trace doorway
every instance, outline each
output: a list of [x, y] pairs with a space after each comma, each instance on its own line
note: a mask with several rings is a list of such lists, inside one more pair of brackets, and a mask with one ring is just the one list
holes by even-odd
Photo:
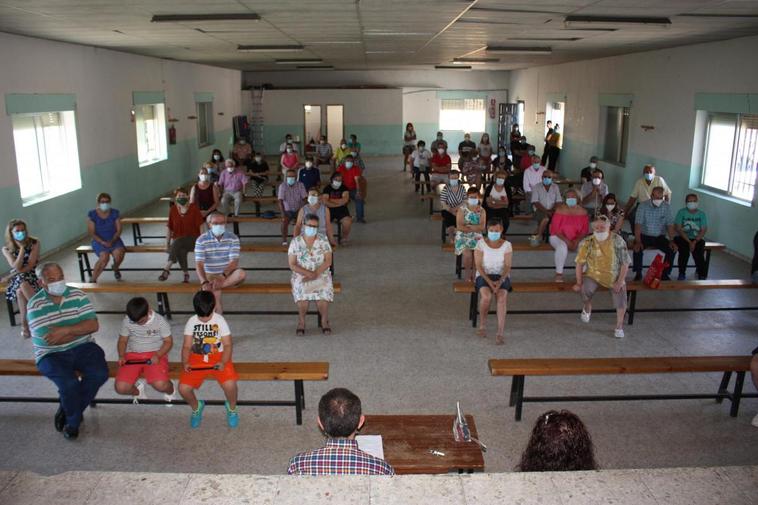
[[318, 142], [322, 129], [321, 116], [322, 118], [322, 109], [320, 105], [310, 105], [306, 104], [304, 107], [304, 146], [311, 146]]
[[[558, 144], [558, 148], [562, 148], [562, 142], [564, 137], [565, 131], [564, 115], [565, 111], [565, 102], [547, 102], [546, 107], [546, 114], [545, 121], [552, 121], [553, 125], [557, 124], [561, 126], [559, 130], [560, 135]], [[545, 135], [547, 132], [547, 127], [545, 127]]]
[[344, 112], [344, 105], [326, 105], [326, 121], [327, 141], [336, 148], [340, 144], [340, 140], [344, 137], [344, 120], [343, 116]]

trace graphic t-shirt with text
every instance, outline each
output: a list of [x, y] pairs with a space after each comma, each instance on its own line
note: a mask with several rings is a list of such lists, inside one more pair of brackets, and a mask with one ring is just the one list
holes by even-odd
[[203, 356], [204, 362], [215, 362], [220, 361], [223, 351], [222, 337], [229, 336], [231, 333], [228, 325], [223, 316], [214, 313], [208, 322], [202, 322], [198, 316], [192, 316], [186, 324], [184, 334], [192, 336], [192, 346], [191, 353]]

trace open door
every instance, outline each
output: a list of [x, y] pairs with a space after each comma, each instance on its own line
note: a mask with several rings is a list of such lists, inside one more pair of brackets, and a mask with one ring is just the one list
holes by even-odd
[[328, 142], [336, 149], [344, 135], [344, 105], [326, 105], [326, 129]]
[[304, 138], [303, 140], [306, 152], [308, 152], [310, 147], [317, 143], [321, 134], [322, 128], [321, 118], [322, 116], [322, 109], [320, 105], [304, 105]]

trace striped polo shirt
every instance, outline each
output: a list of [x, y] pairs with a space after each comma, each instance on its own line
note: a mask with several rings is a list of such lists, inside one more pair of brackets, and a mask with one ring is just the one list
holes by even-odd
[[80, 345], [95, 340], [91, 334], [81, 336], [70, 342], [58, 345], [49, 345], [45, 338], [51, 326], [68, 326], [77, 324], [89, 319], [97, 319], [95, 310], [84, 292], [78, 289], [67, 287], [63, 295], [60, 305], [56, 304], [44, 289], [39, 291], [29, 300], [27, 317], [32, 337], [32, 343], [34, 348], [35, 360], [38, 363], [49, 354], [66, 351]]
[[226, 230], [220, 238], [215, 237], [210, 230], [196, 238], [194, 254], [196, 263], [202, 261], [206, 274], [221, 274], [232, 261], [239, 259], [240, 253], [240, 242], [238, 236]]

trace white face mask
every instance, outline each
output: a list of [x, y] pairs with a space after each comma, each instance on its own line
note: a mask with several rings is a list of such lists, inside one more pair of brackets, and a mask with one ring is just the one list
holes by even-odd
[[593, 234], [596, 240], [600, 241], [604, 241], [608, 239], [609, 235], [609, 231], [594, 231]]
[[496, 178], [496, 184], [499, 185], [504, 185], [505, 179], [503, 178]]
[[597, 167], [597, 163], [595, 162], [591, 162], [590, 161], [589, 166], [591, 169], [595, 169]]
[[475, 206], [479, 204], [479, 199], [474, 197], [475, 198], [468, 198], [468, 202], [469, 206]]
[[347, 161], [349, 162], [345, 162], [345, 166], [347, 169], [351, 169], [353, 166], [353, 162], [351, 161]]
[[598, 177], [592, 179], [592, 181], [593, 185], [598, 186], [601, 184], [602, 180], [601, 178], [596, 178]]
[[223, 235], [225, 231], [225, 225], [223, 224], [212, 224], [211, 227], [212, 234], [218, 237]]
[[332, 181], [331, 185], [334, 189], [338, 189], [341, 187], [342, 183], [342, 182], [340, 179], [339, 181], [335, 180], [333, 181]]
[[293, 152], [293, 149], [291, 148], [287, 148], [286, 151], [289, 155], [290, 154]]
[[260, 163], [262, 161], [262, 157], [258, 156], [255, 156], [254, 158], [256, 163]]
[[319, 200], [318, 196], [313, 195], [309, 195], [307, 198], [308, 204], [312, 206], [317, 204]]
[[220, 155], [213, 155], [213, 159], [216, 161], [220, 161], [221, 157]]
[[230, 173], [234, 171], [234, 166], [228, 166], [227, 169], [228, 172]]
[[48, 283], [46, 291], [53, 296], [61, 296], [65, 293], [66, 287], [65, 280]]
[[347, 145], [343, 143], [343, 144], [340, 145], [341, 149], [344, 149], [342, 150], [346, 149]]
[[441, 148], [440, 148], [436, 151], [438, 151], [438, 154], [443, 155], [445, 152], [445, 150]]
[[653, 198], [652, 203], [655, 207], [659, 207], [663, 202], [663, 199], [654, 199]]
[[210, 177], [206, 174], [200, 174], [199, 176], [199, 180], [202, 182], [207, 182], [209, 178]]
[[608, 211], [612, 211], [617, 206], [614, 204], [606, 204], [606, 208]]
[[313, 164], [311, 161], [306, 161], [305, 163], [305, 167], [308, 168], [312, 168]]

